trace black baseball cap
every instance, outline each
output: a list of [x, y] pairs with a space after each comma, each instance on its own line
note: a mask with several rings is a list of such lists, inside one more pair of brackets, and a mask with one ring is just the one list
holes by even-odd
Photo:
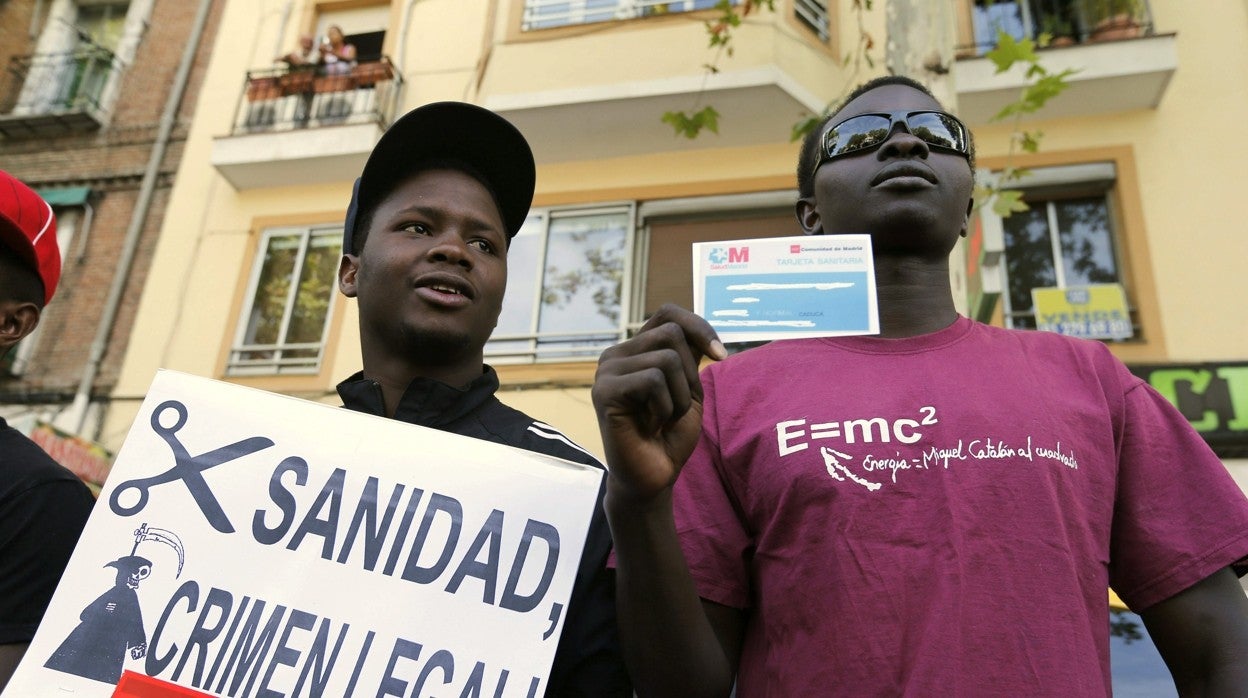
[[430, 160], [458, 161], [468, 165], [484, 178], [495, 199], [509, 239], [517, 234], [527, 217], [534, 193], [536, 173], [532, 152], [525, 138], [514, 125], [490, 110], [468, 103], [447, 101], [428, 104], [412, 110], [393, 123], [377, 142], [355, 184], [344, 224], [343, 253], [353, 253], [353, 240], [359, 212], [369, 210], [409, 173], [417, 171]]

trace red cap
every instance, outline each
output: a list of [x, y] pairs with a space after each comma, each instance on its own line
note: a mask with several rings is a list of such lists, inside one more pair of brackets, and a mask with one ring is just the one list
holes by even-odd
[[45, 289], [45, 304], [51, 300], [57, 287], [61, 271], [61, 259], [57, 241], [56, 219], [50, 205], [23, 183], [8, 173], [0, 169], [0, 243], [15, 251], [31, 268], [37, 271]]

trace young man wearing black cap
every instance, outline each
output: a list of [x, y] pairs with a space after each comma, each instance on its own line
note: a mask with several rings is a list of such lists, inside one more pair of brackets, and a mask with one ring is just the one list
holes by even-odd
[[[534, 191], [535, 165], [529, 146], [518, 130], [496, 114], [471, 104], [444, 102], [419, 107], [398, 120], [379, 140], [356, 183], [344, 228], [344, 253], [339, 272], [339, 290], [358, 301], [363, 370], [339, 384], [338, 391], [347, 408], [601, 467], [595, 459], [552, 428], [502, 404], [495, 395], [499, 385], [495, 371], [483, 362], [484, 347], [498, 320], [506, 285], [508, 245], [525, 221]], [[611, 539], [600, 506], [593, 517], [548, 685], [547, 696], [630, 696], [632, 689], [617, 646], [613, 573], [605, 567]]]
[[[0, 418], [0, 691], [4, 688], [31, 640], [95, 502], [88, 488], [72, 473], [52, 460], [44, 451]], [[43, 308], [53, 297], [60, 274], [60, 256], [56, 238], [56, 221], [50, 206], [22, 182], [0, 170], [0, 358], [35, 329]]]

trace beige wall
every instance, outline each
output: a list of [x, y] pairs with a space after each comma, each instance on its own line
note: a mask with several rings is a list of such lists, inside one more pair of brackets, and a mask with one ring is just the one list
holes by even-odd
[[[1236, 134], [1228, 117], [1248, 109], [1248, 93], [1239, 77], [1248, 72], [1248, 10], [1242, 0], [1206, 0], [1198, 12], [1181, 0], [1152, 0], [1158, 31], [1178, 33], [1179, 66], [1158, 109], [1035, 123], [1046, 133], [1042, 148], [1050, 160], [1116, 150], [1132, 155], [1138, 184], [1132, 185], [1138, 213], [1128, 233], [1133, 248], [1147, 250], [1138, 270], [1156, 313], [1158, 340], [1123, 358], [1156, 361], [1248, 359], [1248, 323], [1236, 306], [1248, 293], [1243, 266], [1248, 254], [1248, 231], [1237, 209], [1248, 142]], [[155, 371], [162, 366], [220, 379], [259, 229], [267, 221], [339, 221], [349, 196], [351, 172], [336, 184], [235, 192], [208, 162], [213, 137], [227, 133], [247, 69], [268, 66], [277, 36], [292, 44], [302, 24], [313, 21], [312, 5], [298, 3], [284, 29], [272, 4], [229, 1], [169, 208], [104, 439], [113, 448], [119, 444]], [[399, 18], [408, 3], [394, 0], [386, 51], [404, 57], [405, 108], [440, 99], [480, 99], [491, 94], [596, 89], [613, 81], [635, 82], [694, 76], [707, 57], [700, 23], [685, 16], [565, 32], [562, 38], [517, 35], [517, 0], [428, 0], [412, 4], [407, 41], [400, 42]], [[797, 147], [779, 132], [759, 145], [719, 147], [712, 140], [700, 148], [598, 160], [540, 165], [536, 205], [651, 199], [792, 188]], [[588, 392], [593, 363], [559, 367], [557, 380], [536, 380], [554, 367], [502, 368], [502, 400], [558, 427], [592, 451], [601, 452]], [[823, 100], [841, 95], [850, 75], [831, 66], [830, 52], [794, 39], [797, 34], [784, 17], [750, 21], [730, 69], [782, 63], [806, 90]], [[334, 383], [360, 367], [354, 303], [337, 298], [330, 354], [319, 376], [247, 381], [261, 387], [332, 402]], [[1003, 157], [1008, 130], [999, 126], [976, 129], [982, 159]], [[839, 46], [852, 46], [858, 35], [845, 1], [835, 30]], [[883, 54], [883, 11], [879, 8], [867, 23]], [[542, 389], [514, 389], [532, 383]]]
[[[1179, 65], [1157, 109], [1059, 121], [1036, 120], [1027, 126], [1043, 131], [1042, 152], [1077, 151], [1122, 145], [1132, 148], [1136, 158], [1143, 225], [1152, 262], [1153, 291], [1164, 327], [1165, 345], [1151, 360], [1187, 361], [1243, 359], [1248, 352], [1248, 322], [1231, 300], [1248, 296], [1248, 276], [1243, 273], [1243, 260], [1248, 257], [1248, 225], [1235, 211], [1242, 196], [1238, 173], [1248, 152], [1248, 142], [1220, 135], [1216, 120], [1219, 114], [1235, 113], [1248, 107], [1248, 90], [1241, 89], [1241, 77], [1248, 69], [1248, 19], [1242, 1], [1214, 0], [1201, 4], [1199, 11], [1178, 0], [1151, 0], [1158, 31], [1178, 33]], [[1003, 155], [1008, 129], [1002, 126], [976, 129], [981, 156]]]
[[[135, 340], [128, 351], [102, 436], [102, 442], [116, 449], [129, 427], [144, 392], [159, 368], [170, 368], [212, 378], [222, 378], [225, 355], [235, 331], [241, 297], [262, 226], [283, 223], [337, 222], [344, 214], [355, 172], [344, 173], [341, 183], [236, 192], [209, 162], [213, 139], [228, 134], [248, 69], [271, 67], [275, 44], [293, 46], [299, 32], [314, 25], [317, 7], [329, 10], [361, 4], [353, 1], [298, 2], [283, 27], [279, 5], [233, 0], [227, 3], [167, 213], [135, 325]], [[414, 4], [406, 50], [417, 70], [405, 71], [407, 108], [438, 99], [459, 99], [472, 83], [489, 3], [485, 0], [431, 0]], [[334, 383], [360, 368], [354, 306], [338, 296], [333, 319], [335, 334], [323, 369], [318, 376], [240, 382], [314, 399], [332, 399]], [[390, 15], [397, 18], [403, 3], [395, 1]]]

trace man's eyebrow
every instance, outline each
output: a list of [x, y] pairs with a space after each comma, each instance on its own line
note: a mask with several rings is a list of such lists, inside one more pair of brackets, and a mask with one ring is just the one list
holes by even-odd
[[[413, 204], [397, 210], [392, 214], [391, 218], [396, 218], [408, 215], [420, 215], [437, 221], [448, 216], [447, 212], [440, 207], [417, 204]], [[494, 231], [505, 237], [504, 229], [501, 224], [495, 225], [483, 217], [469, 214], [461, 216], [468, 221], [471, 228], [476, 231]]]

